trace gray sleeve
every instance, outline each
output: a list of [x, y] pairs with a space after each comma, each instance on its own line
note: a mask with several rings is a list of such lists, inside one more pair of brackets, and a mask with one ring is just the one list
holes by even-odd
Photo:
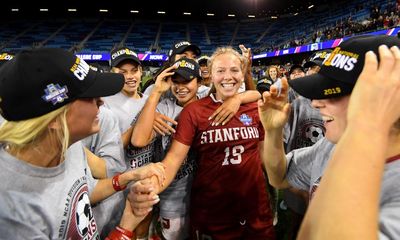
[[313, 156], [313, 149], [314, 146], [293, 150], [286, 155], [288, 168], [286, 177], [290, 185], [295, 188], [307, 191], [309, 191], [311, 175], [312, 164]]
[[91, 170], [88, 164], [87, 157], [87, 156], [83, 148], [84, 147], [83, 143], [81, 146], [82, 146], [81, 150], [83, 155], [83, 158], [82, 158], [84, 162], [83, 164], [85, 171], [86, 178], [87, 180], [89, 196], [93, 191], [98, 182], [98, 180], [93, 178], [93, 176], [91, 172]]
[[393, 201], [387, 204], [380, 208], [379, 231], [379, 238], [380, 240], [393, 239], [400, 239], [400, 199], [397, 200], [399, 201]]
[[90, 150], [96, 155], [100, 157], [106, 161], [107, 174], [108, 178], [114, 175], [118, 172], [123, 172], [127, 169], [124, 157], [124, 153], [121, 134], [119, 130], [118, 119], [110, 110], [105, 108], [101, 108], [101, 129], [97, 136], [95, 140], [94, 148]]
[[308, 191], [310, 190], [311, 185], [316, 184], [322, 176], [324, 171], [333, 151], [335, 145], [327, 140], [326, 138], [322, 138], [312, 146], [294, 150], [288, 153], [286, 156], [288, 160], [288, 164], [287, 179], [290, 185], [296, 188]]
[[400, 191], [399, 193], [400, 185], [400, 160], [396, 160], [398, 161], [387, 164], [386, 163], [384, 175], [382, 181], [380, 197], [379, 226], [379, 239], [400, 239]]

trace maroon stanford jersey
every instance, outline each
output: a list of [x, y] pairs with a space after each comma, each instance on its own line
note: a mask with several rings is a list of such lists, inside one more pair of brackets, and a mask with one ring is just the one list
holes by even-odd
[[258, 114], [257, 103], [253, 103], [242, 105], [234, 117], [224, 126], [211, 126], [212, 121], [207, 118], [222, 104], [215, 100], [212, 95], [190, 104], [184, 108], [180, 115], [176, 133], [174, 137], [177, 141], [189, 146], [196, 152], [197, 156], [198, 167], [192, 188], [191, 220], [197, 222], [220, 222], [241, 221], [257, 217], [268, 216], [269, 206], [262, 169], [262, 164], [258, 147], [260, 141], [263, 141], [264, 133]]

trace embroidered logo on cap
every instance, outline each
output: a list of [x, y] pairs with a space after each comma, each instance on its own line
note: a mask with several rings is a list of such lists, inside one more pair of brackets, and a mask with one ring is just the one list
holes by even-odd
[[252, 123], [252, 118], [250, 117], [246, 114], [244, 114], [240, 115], [240, 118], [239, 118], [242, 123], [246, 126], [250, 126]]
[[49, 84], [45, 90], [44, 88], [45, 93], [46, 94], [41, 97], [47, 102], [52, 102], [53, 105], [55, 105], [62, 102], [66, 99], [68, 98], [67, 93], [68, 93], [68, 89], [66, 86], [60, 87], [60, 85], [58, 84]]
[[338, 47], [334, 49], [334, 51], [328, 56], [330, 57], [325, 58], [324, 62], [322, 63], [326, 66], [331, 66], [336, 68], [343, 69], [346, 71], [352, 71], [354, 68], [356, 63], [357, 63], [359, 56], [359, 54], [341, 50], [341, 49], [342, 48]]

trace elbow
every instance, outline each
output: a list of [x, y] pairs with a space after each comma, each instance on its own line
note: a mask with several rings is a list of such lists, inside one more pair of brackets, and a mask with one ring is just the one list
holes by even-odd
[[148, 144], [148, 142], [143, 139], [139, 138], [136, 138], [132, 137], [131, 142], [131, 144], [135, 147], [141, 148], [147, 146]]

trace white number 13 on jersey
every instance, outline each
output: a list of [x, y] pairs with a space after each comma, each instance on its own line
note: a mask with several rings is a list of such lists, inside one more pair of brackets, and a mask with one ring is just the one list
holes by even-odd
[[240, 164], [242, 160], [242, 156], [240, 155], [244, 152], [244, 148], [242, 145], [238, 145], [231, 148], [230, 147], [226, 147], [224, 151], [225, 151], [225, 157], [223, 162], [222, 165], [236, 164]]

